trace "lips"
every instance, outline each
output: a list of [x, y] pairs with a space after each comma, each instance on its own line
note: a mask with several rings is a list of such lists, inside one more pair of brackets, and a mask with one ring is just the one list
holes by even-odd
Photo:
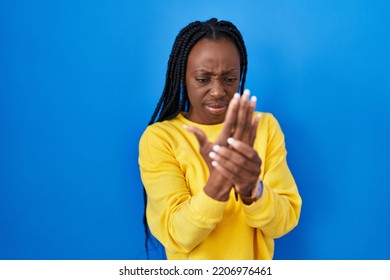
[[218, 102], [209, 102], [205, 103], [205, 107], [209, 112], [213, 114], [217, 114], [218, 115], [223, 113], [226, 112], [228, 106], [228, 102], [220, 101]]

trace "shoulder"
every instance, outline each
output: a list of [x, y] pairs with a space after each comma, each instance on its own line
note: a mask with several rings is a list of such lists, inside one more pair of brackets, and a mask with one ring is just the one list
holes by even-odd
[[166, 138], [175, 133], [179, 130], [181, 129], [182, 125], [178, 119], [177, 117], [172, 119], [163, 121], [161, 122], [157, 122], [148, 126], [143, 133], [141, 137], [141, 141], [146, 138]]
[[266, 127], [269, 131], [269, 129], [278, 129], [280, 128], [279, 123], [275, 116], [272, 113], [268, 112], [255, 112], [256, 115], [260, 115], [259, 125], [259, 129], [261, 128], [265, 129]]
[[176, 117], [167, 121], [157, 122], [148, 126], [143, 133], [140, 139], [139, 144], [139, 149], [140, 153], [147, 151], [157, 150], [170, 152], [171, 154], [184, 140], [185, 136], [182, 136], [189, 133], [183, 128], [182, 121], [180, 117]]
[[284, 134], [277, 119], [274, 115], [274, 114], [267, 112], [256, 112], [254, 113], [260, 114], [260, 118], [258, 127], [257, 132], [257, 136], [265, 143], [279, 143], [284, 142]]

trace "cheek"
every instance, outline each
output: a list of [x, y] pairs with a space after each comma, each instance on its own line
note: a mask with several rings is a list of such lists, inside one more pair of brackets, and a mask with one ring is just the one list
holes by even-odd
[[200, 102], [199, 98], [195, 95], [197, 94], [193, 92], [191, 93], [187, 93], [188, 98], [190, 107], [199, 107], [196, 105], [200, 103]]
[[204, 89], [200, 88], [192, 83], [194, 82], [189, 82], [188, 84], [187, 82], [186, 89], [188, 98], [192, 104], [193, 103], [200, 102], [197, 100], [200, 100], [204, 94]]
[[202, 111], [203, 104], [202, 106], [203, 101], [202, 94], [195, 91], [191, 91], [191, 93], [187, 93], [188, 98], [189, 102], [189, 109], [193, 110], [192, 111], [192, 113], [198, 112], [198, 114], [201, 109]]

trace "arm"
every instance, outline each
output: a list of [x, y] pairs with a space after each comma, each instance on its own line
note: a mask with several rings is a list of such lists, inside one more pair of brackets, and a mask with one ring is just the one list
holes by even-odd
[[[284, 140], [284, 136], [276, 120], [273, 116], [268, 114], [262, 119], [262, 123], [259, 128], [258, 137], [257, 141], [254, 146], [256, 150], [246, 142], [234, 139], [230, 139], [229, 147], [220, 147], [211, 154], [215, 168], [228, 180], [235, 185], [235, 189], [241, 196], [243, 202], [244, 213], [247, 223], [252, 227], [261, 229], [267, 236], [275, 238], [282, 236], [296, 226], [300, 215], [301, 201], [295, 182], [288, 167], [286, 159], [286, 152]], [[263, 178], [263, 192], [261, 196], [258, 200], [251, 198], [251, 194], [256, 191], [259, 178]], [[260, 166], [264, 167], [262, 173], [260, 173]], [[259, 152], [262, 156], [263, 162], [259, 156]]]
[[148, 196], [147, 213], [148, 224], [153, 234], [164, 246], [168, 250], [172, 252], [180, 252], [185, 253], [190, 251], [197, 245], [203, 241], [221, 220], [226, 203], [212, 199], [202, 190], [193, 196], [188, 189], [182, 169], [175, 157], [168, 140], [164, 132], [155, 127], [146, 130], [140, 141], [139, 148], [139, 161], [142, 180]]
[[269, 117], [263, 121], [268, 121], [268, 138], [260, 137], [259, 141], [266, 141], [264, 164], [264, 170], [262, 176], [264, 184], [263, 194], [259, 200], [249, 205], [244, 205], [244, 212], [248, 224], [253, 227], [260, 228], [264, 234], [270, 237], [275, 238], [282, 236], [294, 228], [298, 222], [300, 214], [302, 201], [297, 188], [296, 184], [287, 164], [286, 156], [287, 154], [285, 147], [284, 135], [277, 121], [272, 115], [268, 115]]

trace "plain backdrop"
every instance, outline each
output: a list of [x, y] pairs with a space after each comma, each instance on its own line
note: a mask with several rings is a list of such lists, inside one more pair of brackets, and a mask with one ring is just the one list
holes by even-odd
[[[289, 165], [297, 182], [303, 201], [300, 223], [293, 231], [276, 241], [275, 259], [389, 259], [390, 207], [389, 159], [390, 123], [388, 114], [390, 107], [390, 2], [354, 0], [292, 1], [229, 1], [179, 1], [81, 0], [37, 1], [6, 0], [0, 2], [0, 259], [146, 259], [142, 218], [143, 209], [142, 188], [138, 166], [138, 141], [150, 118], [163, 89], [167, 62], [175, 36], [189, 22], [213, 17], [232, 21], [241, 30], [248, 49], [249, 67], [246, 86], [258, 97], [257, 111], [272, 112], [280, 123], [285, 134]], [[160, 247], [151, 253], [151, 258], [165, 258]]]

